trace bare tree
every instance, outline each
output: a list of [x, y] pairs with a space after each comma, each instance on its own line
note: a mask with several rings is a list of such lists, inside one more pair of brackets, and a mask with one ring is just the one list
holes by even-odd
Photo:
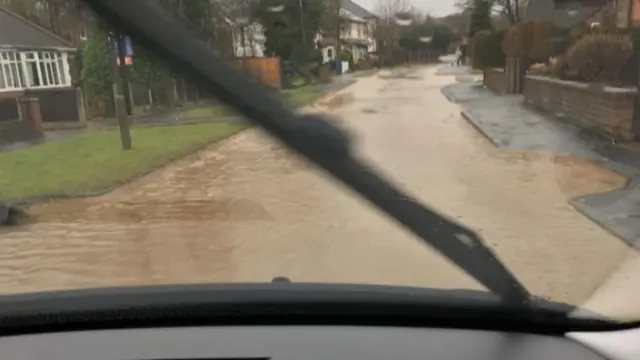
[[400, 29], [395, 20], [398, 13], [402, 13], [411, 12], [413, 9], [409, 0], [379, 0], [376, 10], [378, 17], [378, 23], [376, 29], [376, 37], [383, 47], [397, 43], [400, 36]]

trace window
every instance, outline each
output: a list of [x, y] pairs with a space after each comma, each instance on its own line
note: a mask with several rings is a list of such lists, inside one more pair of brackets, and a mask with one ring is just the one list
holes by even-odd
[[15, 52], [4, 51], [0, 53], [0, 75], [2, 78], [0, 81], [0, 89], [19, 89], [23, 88], [24, 79], [19, 54]]
[[27, 88], [37, 88], [64, 87], [71, 85], [71, 80], [66, 67], [66, 55], [58, 52], [30, 52], [0, 51], [0, 91], [7, 90], [19, 90]]

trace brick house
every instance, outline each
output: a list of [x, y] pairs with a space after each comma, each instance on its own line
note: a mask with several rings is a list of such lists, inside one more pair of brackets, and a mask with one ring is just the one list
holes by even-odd
[[38, 100], [43, 122], [62, 122], [79, 120], [77, 93], [72, 81], [70, 70], [70, 60], [76, 50], [72, 44], [37, 25], [0, 6], [0, 123], [19, 119], [17, 99], [27, 97]]

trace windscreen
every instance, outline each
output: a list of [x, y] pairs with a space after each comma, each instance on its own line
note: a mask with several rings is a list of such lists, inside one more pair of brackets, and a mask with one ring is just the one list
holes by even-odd
[[[369, 171], [384, 178], [409, 197], [478, 236], [489, 251], [484, 253], [465, 236], [435, 224], [429, 236], [462, 245], [465, 253], [495, 256], [486, 269], [500, 262], [514, 281], [534, 296], [566, 303], [624, 321], [640, 317], [640, 309], [632, 302], [640, 286], [633, 278], [640, 266], [635, 249], [640, 238], [640, 146], [640, 125], [636, 86], [638, 64], [634, 49], [633, 10], [613, 2], [548, 2], [421, 0], [152, 0], [178, 28], [251, 81], [246, 91], [259, 87], [303, 121], [320, 118], [350, 137], [352, 155], [370, 164]], [[182, 67], [149, 44], [96, 13], [81, 0], [0, 1], [0, 205], [0, 238], [5, 250], [0, 255], [0, 290], [1, 294], [110, 286], [191, 283], [268, 282], [281, 275], [294, 282], [368, 284], [488, 291], [486, 279], [511, 279], [503, 272], [486, 270], [481, 277], [389, 216], [326, 171], [267, 133], [241, 107], [231, 108], [204, 77]]]

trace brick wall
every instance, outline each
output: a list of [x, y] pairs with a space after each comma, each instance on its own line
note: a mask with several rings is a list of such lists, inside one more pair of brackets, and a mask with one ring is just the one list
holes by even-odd
[[18, 106], [16, 99], [12, 98], [3, 98], [5, 99], [0, 98], [0, 123], [11, 121], [18, 120], [20, 116]]
[[547, 77], [530, 75], [526, 77], [524, 91], [525, 103], [568, 120], [583, 128], [592, 130], [617, 140], [631, 141], [635, 139], [632, 120], [634, 98], [636, 94], [635, 89], [613, 87], [560, 80]]
[[25, 98], [19, 99], [3, 99], [3, 101], [13, 101], [18, 109], [19, 116], [15, 119], [7, 121], [0, 122], [0, 145], [4, 145], [19, 142], [33, 141], [41, 139], [44, 135], [41, 125], [41, 118], [38, 98], [29, 99]]
[[25, 94], [32, 97], [36, 97], [39, 99], [42, 117], [42, 121], [46, 123], [55, 122], [72, 122], [79, 121], [78, 105], [77, 98], [77, 93], [75, 88], [70, 87], [66, 88], [42, 89], [35, 89], [29, 91]]
[[0, 123], [0, 145], [4, 145], [19, 142], [23, 142], [36, 140], [42, 138], [42, 134], [35, 131], [26, 123], [20, 120], [13, 121]]
[[483, 71], [483, 83], [486, 87], [499, 94], [503, 94], [507, 93], [508, 87], [506, 74], [503, 69], [489, 68]]

